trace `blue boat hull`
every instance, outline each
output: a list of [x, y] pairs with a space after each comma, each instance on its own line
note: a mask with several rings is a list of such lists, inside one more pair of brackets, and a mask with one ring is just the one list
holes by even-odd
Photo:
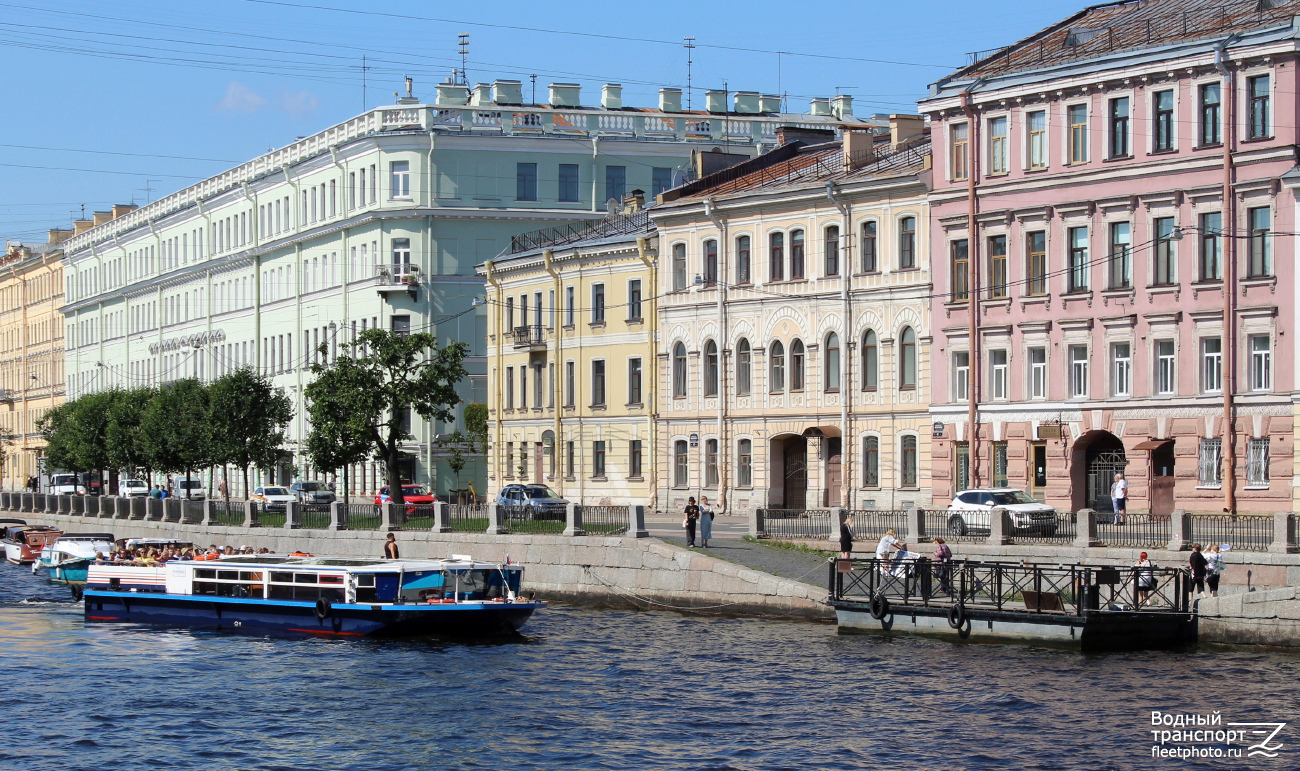
[[541, 603], [530, 602], [502, 603], [495, 602], [417, 605], [332, 604], [324, 618], [319, 617], [315, 603], [306, 602], [181, 595], [147, 592], [122, 592], [88, 589], [83, 593], [86, 621], [145, 623], [257, 633], [273, 632], [338, 636], [395, 635], [424, 635], [486, 637], [516, 633]]
[[65, 563], [51, 568], [50, 580], [57, 583], [78, 584], [87, 583], [89, 560], [72, 563]]

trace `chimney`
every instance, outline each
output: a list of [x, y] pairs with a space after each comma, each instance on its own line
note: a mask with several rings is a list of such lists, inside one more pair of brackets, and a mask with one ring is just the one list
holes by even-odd
[[901, 149], [925, 134], [924, 116], [913, 115], [892, 114], [888, 116], [890, 130], [891, 148], [895, 150]]
[[845, 94], [837, 95], [832, 101], [832, 111], [835, 116], [842, 120], [853, 117], [852, 102], [854, 98], [850, 95]]
[[571, 83], [551, 83], [549, 87], [549, 104], [553, 107], [581, 107], [580, 85]]
[[852, 130], [846, 127], [842, 132], [843, 163], [846, 171], [863, 167], [874, 160], [874, 136], [869, 130]]
[[799, 141], [806, 145], [820, 144], [833, 141], [835, 137], [835, 131], [831, 129], [814, 129], [791, 126], [782, 126], [777, 128], [777, 138], [778, 146], [787, 144], [795, 141]]
[[111, 212], [105, 211], [95, 211], [93, 214], [93, 226], [98, 226], [111, 221], [112, 217]]
[[734, 106], [735, 112], [739, 114], [756, 114], [760, 112], [760, 104], [761, 100], [758, 92], [748, 91], [739, 91], [735, 93]]
[[60, 244], [73, 235], [73, 230], [69, 229], [50, 229], [48, 232], [48, 239], [47, 243], [54, 245]]
[[659, 91], [659, 107], [660, 111], [668, 113], [676, 113], [682, 111], [682, 93], [681, 89], [675, 88], [661, 88]]
[[724, 90], [711, 89], [706, 91], [705, 95], [706, 101], [706, 111], [710, 113], [727, 113], [727, 108], [726, 99], [728, 93]]
[[499, 105], [522, 105], [522, 82], [517, 80], [506, 80], [498, 79], [492, 83], [492, 101]]
[[817, 116], [831, 116], [831, 104], [829, 99], [823, 98], [815, 98], [811, 100], [810, 114]]
[[470, 99], [470, 106], [488, 106], [492, 104], [491, 93], [491, 85], [487, 83], [477, 83], [474, 87]]
[[454, 83], [450, 81], [446, 81], [436, 85], [437, 94], [435, 104], [449, 106], [466, 105], [468, 102], [468, 97], [465, 86], [459, 83]]
[[111, 211], [112, 219], [116, 219], [138, 208], [135, 204], [119, 204], [113, 206]]
[[96, 223], [92, 220], [86, 220], [77, 220], [73, 222], [74, 230], [74, 235], [78, 235], [92, 228]]
[[760, 103], [760, 111], [763, 113], [781, 113], [781, 97], [777, 95], [761, 95], [759, 99]]
[[645, 200], [644, 190], [634, 189], [624, 198], [622, 214], [631, 214], [640, 211], [644, 208]]
[[622, 88], [620, 84], [609, 83], [602, 85], [601, 105], [604, 109], [613, 110], [623, 109], [623, 105], [621, 92]]

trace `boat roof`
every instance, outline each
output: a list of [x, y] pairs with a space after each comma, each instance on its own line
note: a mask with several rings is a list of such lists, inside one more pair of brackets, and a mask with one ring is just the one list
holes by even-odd
[[244, 565], [252, 567], [280, 566], [288, 568], [318, 569], [323, 568], [373, 569], [379, 572], [396, 572], [404, 570], [468, 570], [481, 569], [492, 570], [507, 567], [498, 563], [476, 560], [466, 555], [455, 555], [451, 558], [422, 560], [345, 557], [268, 555], [228, 555], [214, 561], [196, 561], [183, 563], [203, 567], [219, 566], [223, 568]]
[[129, 538], [124, 540], [128, 546], [135, 545], [194, 545], [191, 541], [175, 539], [157, 538]]
[[24, 519], [8, 518], [4, 518], [0, 520], [0, 524], [15, 525], [26, 525], [27, 523]]
[[114, 541], [115, 539], [112, 533], [65, 533], [56, 540], [60, 541], [85, 540], [90, 541]]

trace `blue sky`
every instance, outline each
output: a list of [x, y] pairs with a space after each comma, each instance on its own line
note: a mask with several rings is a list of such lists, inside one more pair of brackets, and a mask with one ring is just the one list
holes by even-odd
[[787, 93], [790, 111], [806, 111], [809, 97], [851, 93], [858, 115], [913, 111], [927, 84], [965, 62], [967, 52], [992, 49], [1012, 42], [1084, 7], [1082, 2], [1006, 0], [906, 2], [592, 2], [352, 2], [348, 0], [17, 0], [0, 3], [0, 40], [7, 57], [0, 92], [8, 117], [0, 146], [0, 231], [12, 240], [41, 241], [48, 227], [66, 226], [84, 203], [87, 213], [117, 203], [142, 203], [362, 112], [362, 56], [368, 63], [365, 105], [389, 104], [405, 73], [415, 78], [415, 94], [432, 102], [433, 86], [458, 65], [457, 33], [470, 33], [470, 81], [519, 78], [529, 99], [529, 75], [536, 73], [538, 101], [544, 101], [548, 82], [579, 82], [585, 104], [596, 104], [602, 82], [622, 82], [625, 105], [652, 106], [659, 87], [686, 85], [686, 53], [679, 41], [695, 36], [693, 86]]

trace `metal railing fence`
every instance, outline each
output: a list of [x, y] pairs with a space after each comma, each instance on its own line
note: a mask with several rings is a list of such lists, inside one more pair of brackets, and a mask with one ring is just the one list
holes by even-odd
[[838, 523], [834, 523], [833, 530], [831, 509], [760, 509], [765, 531], [770, 538], [781, 539], [825, 540], [838, 537]]
[[1163, 548], [1169, 544], [1172, 536], [1172, 525], [1170, 517], [1146, 514], [1125, 514], [1123, 518], [1123, 524], [1115, 524], [1109, 515], [1102, 515], [1110, 521], [1105, 522], [1097, 521], [1097, 537], [1104, 546], [1156, 549]]
[[1273, 515], [1260, 515], [1194, 514], [1189, 516], [1190, 526], [1183, 539], [1188, 542], [1200, 542], [1207, 547], [1211, 544], [1230, 544], [1234, 550], [1267, 551], [1273, 541]]
[[589, 535], [618, 535], [626, 532], [629, 525], [629, 512], [627, 506], [611, 506], [597, 505], [595, 506], [583, 506], [581, 512], [582, 529]]

